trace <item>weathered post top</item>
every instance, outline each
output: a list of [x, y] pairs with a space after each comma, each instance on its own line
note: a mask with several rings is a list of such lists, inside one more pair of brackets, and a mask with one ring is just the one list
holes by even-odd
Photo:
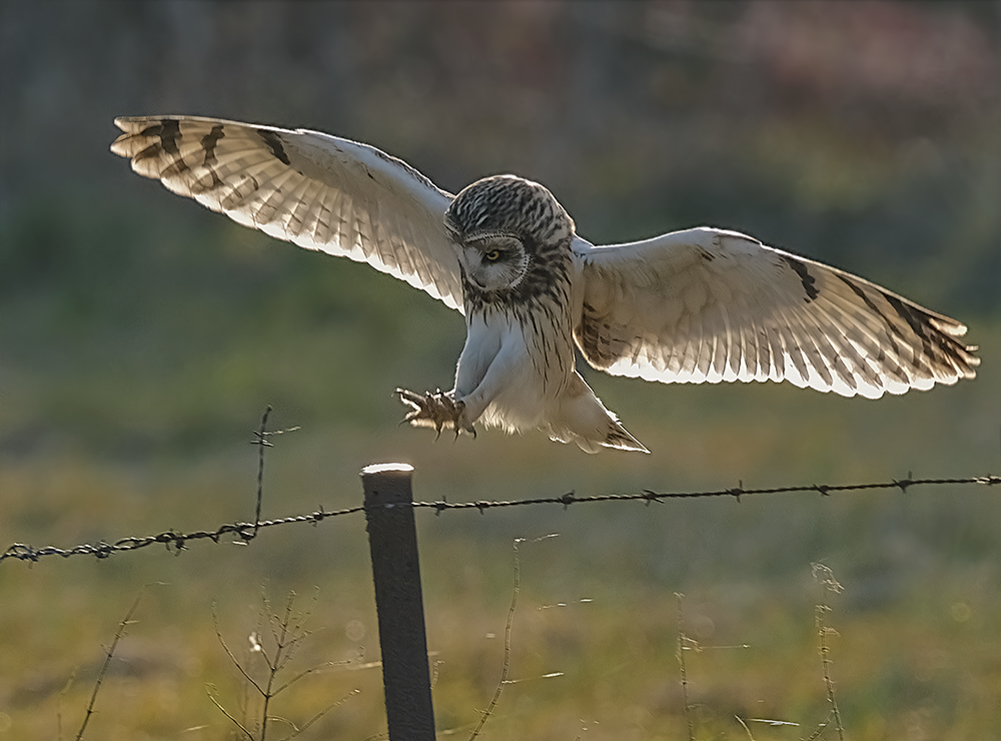
[[412, 503], [412, 493], [411, 482], [414, 469], [411, 465], [403, 463], [383, 463], [369, 465], [362, 469], [361, 476], [365, 497], [364, 503], [366, 507], [399, 503]]
[[384, 463], [382, 464], [372, 464], [367, 466], [362, 469], [361, 474], [364, 477], [371, 475], [396, 473], [402, 475], [411, 475], [414, 469], [410, 464], [402, 463]]

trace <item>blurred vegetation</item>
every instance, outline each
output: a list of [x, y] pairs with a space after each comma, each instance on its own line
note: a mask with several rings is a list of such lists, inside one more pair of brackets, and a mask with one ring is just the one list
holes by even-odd
[[[303, 425], [269, 454], [265, 516], [357, 504], [361, 466], [399, 458], [415, 464], [417, 497], [463, 499], [791, 484], [998, 472], [1001, 418], [1001, 20], [996, 2], [688, 2], [52, 3], [0, 2], [0, 547], [16, 541], [58, 545], [205, 527], [252, 516], [256, 451], [244, 444], [268, 402], [278, 426]], [[661, 386], [588, 373], [599, 394], [655, 454], [587, 456], [535, 434], [508, 438], [494, 431], [454, 443], [396, 425], [403, 412], [391, 389], [448, 387], [463, 339], [462, 318], [425, 295], [361, 265], [306, 253], [236, 225], [139, 178], [107, 151], [116, 114], [189, 113], [320, 129], [371, 143], [407, 160], [451, 192], [486, 174], [512, 171], [548, 184], [593, 242], [622, 241], [698, 224], [728, 227], [860, 274], [966, 323], [984, 361], [977, 381], [874, 402], [840, 399], [770, 384], [722, 387]], [[699, 738], [745, 738], [733, 715], [817, 725], [828, 714], [813, 626], [811, 561], [828, 563], [847, 589], [832, 611], [834, 676], [851, 738], [996, 738], [1001, 690], [1001, 501], [992, 490], [944, 490], [573, 507], [419, 517], [430, 645], [440, 664], [435, 694], [439, 729], [472, 727], [499, 679], [514, 537], [561, 536], [523, 547], [522, 602], [514, 626], [513, 679], [487, 728], [490, 738], [664, 739], [685, 737], [677, 675], [674, 591], [686, 592], [686, 622], [704, 649], [687, 662]], [[240, 685], [211, 628], [213, 602], [230, 646], [255, 629], [262, 583], [279, 605], [287, 591], [318, 592], [308, 661], [374, 662], [378, 649], [362, 521], [350, 518], [296, 531], [265, 533], [248, 548], [200, 543], [177, 557], [153, 550], [108, 559], [0, 565], [0, 739], [72, 737], [113, 631], [142, 586], [153, 582], [119, 651], [87, 732], [92, 738], [229, 738], [230, 728], [203, 692], [214, 683], [228, 707], [239, 707]], [[366, 738], [382, 730], [379, 669], [358, 668], [313, 677], [291, 693], [288, 715], [303, 718], [356, 687], [362, 691], [310, 729], [315, 738]], [[756, 725], [754, 738], [801, 738], [804, 728]]]

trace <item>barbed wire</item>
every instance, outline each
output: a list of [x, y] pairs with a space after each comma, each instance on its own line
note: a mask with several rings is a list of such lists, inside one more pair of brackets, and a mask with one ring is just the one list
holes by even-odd
[[[234, 535], [237, 542], [245, 544], [254, 539], [261, 529], [300, 523], [316, 524], [327, 519], [365, 511], [362, 505], [330, 511], [321, 508], [310, 513], [266, 520], [260, 519], [263, 497], [265, 449], [273, 446], [268, 437], [295, 431], [300, 427], [269, 431], [265, 428], [272, 408], [269, 404], [264, 412], [258, 429], [253, 431], [254, 438], [250, 443], [259, 447], [255, 521], [223, 524], [214, 530], [200, 530], [184, 533], [171, 530], [148, 536], [129, 536], [116, 541], [81, 544], [67, 548], [48, 546], [39, 548], [23, 543], [13, 543], [0, 556], [0, 562], [8, 559], [35, 562], [46, 556], [70, 557], [87, 554], [102, 559], [116, 553], [135, 551], [160, 543], [178, 553], [185, 549], [188, 542], [207, 539], [218, 544], [225, 535]], [[560, 496], [512, 500], [480, 500], [472, 502], [414, 501], [411, 507], [434, 509], [437, 516], [447, 510], [477, 510], [482, 513], [488, 509], [549, 504], [556, 504], [565, 507], [577, 503], [628, 501], [660, 502], [667, 499], [722, 497], [740, 498], [751, 495], [805, 492], [815, 492], [825, 496], [832, 493], [878, 489], [899, 489], [905, 493], [911, 487], [937, 485], [1001, 485], [1001, 476], [990, 475], [961, 478], [913, 479], [910, 473], [906, 479], [872, 483], [840, 485], [824, 485], [820, 484], [746, 489], [740, 481], [738, 487], [711, 491], [681, 492], [658, 492], [647, 489], [639, 493], [578, 496], [572, 491]]]
[[[834, 493], [880, 489], [898, 489], [905, 494], [909, 488], [922, 486], [962, 485], [992, 486], [1001, 484], [1001, 476], [987, 475], [961, 478], [917, 479], [910, 478], [881, 482], [840, 485], [819, 484], [765, 488], [745, 488], [741, 485], [733, 488], [710, 491], [675, 492], [657, 492], [649, 489], [638, 493], [578, 496], [572, 491], [560, 496], [514, 500], [481, 500], [469, 502], [414, 501], [412, 507], [432, 509], [439, 515], [443, 511], [476, 509], [483, 513], [486, 509], [553, 504], [564, 506], [580, 503], [630, 501], [659, 502], [669, 499], [723, 497], [739, 498], [746, 496], [783, 493], [814, 492], [826, 496]], [[0, 556], [0, 562], [8, 559], [35, 562], [46, 556], [70, 557], [84, 554], [104, 559], [116, 553], [138, 550], [158, 543], [179, 552], [191, 541], [208, 539], [218, 544], [225, 535], [232, 535], [240, 542], [246, 543], [253, 539], [261, 529], [300, 523], [316, 524], [326, 519], [362, 512], [365, 508], [361, 505], [332, 511], [320, 509], [310, 513], [254, 522], [227, 523], [214, 530], [201, 530], [184, 533], [169, 530], [155, 535], [123, 538], [117, 541], [78, 545], [68, 548], [49, 546], [38, 548], [22, 543], [11, 544]]]
[[188, 541], [207, 539], [218, 544], [224, 535], [234, 535], [239, 542], [250, 542], [260, 529], [296, 523], [316, 523], [329, 518], [364, 511], [362, 506], [332, 511], [318, 510], [312, 513], [260, 521], [255, 523], [245, 522], [225, 524], [214, 530], [204, 530], [182, 533], [170, 530], [154, 535], [139, 537], [128, 537], [112, 542], [103, 541], [92, 544], [82, 544], [64, 549], [51, 546], [36, 548], [26, 544], [16, 543], [7, 548], [0, 556], [0, 561], [10, 558], [34, 562], [45, 556], [56, 556], [69, 557], [79, 555], [88, 555], [105, 558], [115, 553], [138, 550], [159, 543], [179, 551], [184, 549]]
[[559, 504], [565, 507], [575, 503], [621, 501], [633, 501], [660, 502], [665, 499], [731, 497], [739, 501], [741, 497], [750, 495], [807, 492], [815, 492], [825, 496], [831, 493], [880, 489], [900, 489], [904, 494], [910, 487], [936, 485], [1001, 485], [1001, 476], [987, 475], [977, 477], [934, 479], [905, 479], [886, 482], [840, 485], [815, 484], [766, 488], [744, 488], [741, 483], [738, 487], [708, 491], [678, 492], [658, 492], [650, 490], [629, 494], [609, 494], [585, 496], [578, 496], [572, 491], [558, 497], [539, 498], [518, 500], [461, 502], [452, 503], [445, 501], [412, 503], [415, 508], [431, 508], [437, 511], [457, 509], [473, 509], [484, 510], [494, 508], [546, 504]]

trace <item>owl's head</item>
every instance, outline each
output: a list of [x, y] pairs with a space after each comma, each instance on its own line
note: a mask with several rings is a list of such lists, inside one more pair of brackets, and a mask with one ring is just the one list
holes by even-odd
[[465, 276], [474, 286], [485, 292], [518, 288], [535, 265], [546, 262], [555, 250], [566, 252], [574, 231], [573, 221], [545, 186], [511, 175], [501, 175], [481, 179], [464, 188], [445, 212], [445, 226], [460, 249], [460, 258]]

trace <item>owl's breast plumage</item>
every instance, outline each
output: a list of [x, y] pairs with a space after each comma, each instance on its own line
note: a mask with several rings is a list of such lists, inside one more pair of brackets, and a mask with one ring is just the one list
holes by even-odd
[[579, 269], [570, 250], [561, 245], [548, 250], [535, 252], [524, 276], [515, 286], [496, 291], [485, 291], [463, 278], [464, 305], [469, 333], [497, 331], [504, 335], [517, 334], [525, 348], [526, 361], [534, 367], [538, 380], [549, 393], [555, 394], [565, 383], [574, 370], [573, 327], [573, 278]]

